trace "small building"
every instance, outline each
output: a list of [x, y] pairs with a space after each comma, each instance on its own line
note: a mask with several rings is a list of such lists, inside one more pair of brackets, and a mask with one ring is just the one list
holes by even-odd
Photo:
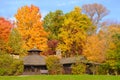
[[61, 59], [60, 62], [63, 66], [64, 74], [71, 74], [72, 72], [71, 66], [77, 62], [81, 62], [85, 63], [86, 60], [84, 56], [77, 56], [79, 57], [75, 57], [63, 58]]
[[39, 74], [47, 74], [48, 72], [46, 66], [45, 58], [42, 56], [40, 56], [40, 52], [42, 52], [42, 51], [36, 48], [32, 48], [34, 49], [28, 50], [28, 55], [25, 57], [24, 57], [23, 61], [24, 59], [24, 73], [22, 74], [26, 75]]
[[[61, 59], [60, 62], [63, 66], [64, 74], [71, 74], [72, 73], [72, 69], [71, 68], [73, 64], [77, 63], [81, 63], [86, 65], [86, 74], [96, 74], [96, 72], [97, 68], [96, 70], [97, 66], [101, 65], [98, 63], [92, 62], [87, 60], [84, 56], [81, 55], [81, 56], [74, 57], [64, 58]], [[94, 70], [91, 70], [91, 68], [94, 68]]]
[[[41, 56], [40, 53], [41, 51], [42, 53], [42, 51], [36, 48], [32, 48], [34, 49], [28, 50], [28, 55], [25, 57], [24, 57], [23, 61], [24, 59], [24, 71], [23, 75], [29, 75], [44, 74], [48, 74], [48, 72], [46, 64], [45, 57]], [[64, 74], [71, 74], [71, 70], [72, 72], [71, 67], [71, 66], [77, 62], [81, 62], [85, 64], [86, 66], [86, 74], [95, 74], [95, 70], [93, 71], [92, 72], [90, 68], [92, 67], [96, 68], [97, 65], [100, 65], [98, 63], [90, 62], [89, 63], [85, 57], [81, 55], [82, 56], [72, 57], [66, 58], [62, 58], [61, 57], [60, 62], [63, 68], [64, 72]]]

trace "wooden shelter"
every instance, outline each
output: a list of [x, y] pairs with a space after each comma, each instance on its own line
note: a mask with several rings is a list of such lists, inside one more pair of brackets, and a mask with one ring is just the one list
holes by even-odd
[[37, 74], [47, 74], [48, 72], [46, 66], [45, 58], [41, 56], [40, 57], [40, 52], [42, 52], [42, 51], [36, 48], [32, 48], [34, 49], [28, 50], [28, 54], [25, 58], [24, 56], [24, 74], [23, 72], [24, 76], [26, 73], [26, 75]]
[[86, 60], [84, 56], [79, 56], [77, 57], [62, 58], [60, 61], [60, 62], [63, 66], [64, 74], [71, 74], [72, 72], [71, 73], [72, 69], [71, 71], [71, 66], [77, 62], [80, 62], [85, 63]]
[[[36, 48], [32, 48], [34, 49], [28, 50], [28, 55], [25, 57], [24, 57], [23, 61], [24, 59], [24, 73], [22, 74], [26, 75], [30, 75], [35, 74], [33, 75], [38, 74], [48, 74], [48, 71], [46, 65], [45, 57], [41, 56], [40, 53], [41, 51], [42, 53], [42, 51]], [[71, 66], [77, 62], [78, 62], [82, 63], [86, 65], [86, 74], [95, 74], [96, 71], [95, 70], [93, 71], [92, 72], [90, 68], [92, 67], [96, 68], [96, 66], [100, 64], [92, 62], [88, 62], [88, 61], [85, 57], [81, 55], [82, 56], [73, 57], [65, 58], [61, 58], [60, 61], [61, 65], [62, 64], [64, 72], [64, 74], [71, 74], [71, 70], [72, 72], [71, 67]]]
[[[63, 66], [64, 74], [71, 74], [72, 72], [72, 68], [71, 70], [72, 65], [76, 63], [80, 63], [81, 65], [81, 63], [86, 65], [86, 74], [96, 74], [96, 70], [98, 69], [96, 69], [98, 65], [99, 67], [100, 63], [97, 63], [89, 61], [83, 56], [82, 55], [80, 56], [75, 57], [63, 58], [61, 59], [60, 62]], [[91, 70], [91, 68], [94, 68], [94, 70]]]

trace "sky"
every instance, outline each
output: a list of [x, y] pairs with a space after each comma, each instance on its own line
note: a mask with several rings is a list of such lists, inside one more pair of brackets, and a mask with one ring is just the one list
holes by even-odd
[[0, 17], [4, 17], [6, 18], [13, 19], [14, 16], [17, 12], [18, 8], [22, 8], [21, 7], [26, 5], [30, 6], [32, 4], [40, 8], [40, 12], [42, 16], [42, 18], [48, 13], [51, 11], [61, 10], [65, 13], [69, 12], [74, 9], [75, 6], [83, 7], [81, 6], [85, 4], [89, 4], [96, 3], [101, 4], [107, 8], [110, 12], [105, 18], [104, 16], [104, 20], [109, 20], [113, 21], [120, 22], [120, 0], [0, 0]]

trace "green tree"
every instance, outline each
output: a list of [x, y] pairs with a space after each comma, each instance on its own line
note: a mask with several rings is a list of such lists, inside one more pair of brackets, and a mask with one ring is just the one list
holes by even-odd
[[110, 66], [109, 73], [117, 74], [115, 75], [120, 74], [120, 70], [119, 72], [120, 68], [120, 28], [118, 27], [116, 27], [112, 25], [112, 26], [109, 27], [108, 32], [107, 31], [108, 36], [107, 39], [108, 37], [107, 42], [108, 47], [107, 45], [106, 58], [106, 64], [110, 64], [108, 65]]
[[58, 39], [59, 29], [60, 28], [61, 28], [63, 23], [64, 17], [64, 15], [62, 11], [61, 10], [57, 10], [54, 12], [49, 12], [45, 17], [43, 20], [44, 25], [43, 25], [45, 29], [45, 30], [49, 32], [49, 39]]
[[120, 33], [118, 34], [119, 33], [115, 33], [112, 37], [112, 42], [107, 51], [108, 55], [107, 53], [107, 61], [105, 62], [109, 63], [109, 64], [114, 71], [115, 74], [117, 75], [119, 73], [120, 67]]
[[64, 15], [62, 11], [61, 10], [57, 10], [54, 12], [49, 12], [45, 17], [43, 20], [44, 25], [43, 23], [43, 25], [45, 29], [49, 34], [48, 39], [48, 48], [46, 52], [44, 53], [48, 55], [49, 54], [55, 54], [56, 52], [56, 48], [58, 44], [59, 41], [58, 36], [60, 32], [60, 30], [59, 30], [62, 26], [64, 18]]
[[24, 51], [25, 51], [22, 47], [23, 43], [21, 35], [19, 33], [16, 28], [13, 28], [10, 34], [8, 43], [10, 50], [8, 51], [12, 54], [23, 55]]

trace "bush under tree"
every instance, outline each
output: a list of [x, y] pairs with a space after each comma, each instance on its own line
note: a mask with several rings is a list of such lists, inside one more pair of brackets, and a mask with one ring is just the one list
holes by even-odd
[[49, 74], [62, 74], [62, 65], [60, 63], [60, 59], [58, 57], [54, 56], [48, 56], [46, 60], [47, 70], [48, 68]]
[[[9, 75], [18, 75], [22, 74], [23, 70], [23, 62], [21, 60], [15, 59], [11, 56], [8, 54], [0, 54], [0, 76]], [[1, 53], [1, 52], [0, 51], [0, 53]], [[5, 52], [4, 51], [4, 53], [5, 53]]]
[[84, 64], [79, 62], [78, 62], [72, 65], [72, 74], [76, 75], [77, 74], [85, 74], [86, 68]]

